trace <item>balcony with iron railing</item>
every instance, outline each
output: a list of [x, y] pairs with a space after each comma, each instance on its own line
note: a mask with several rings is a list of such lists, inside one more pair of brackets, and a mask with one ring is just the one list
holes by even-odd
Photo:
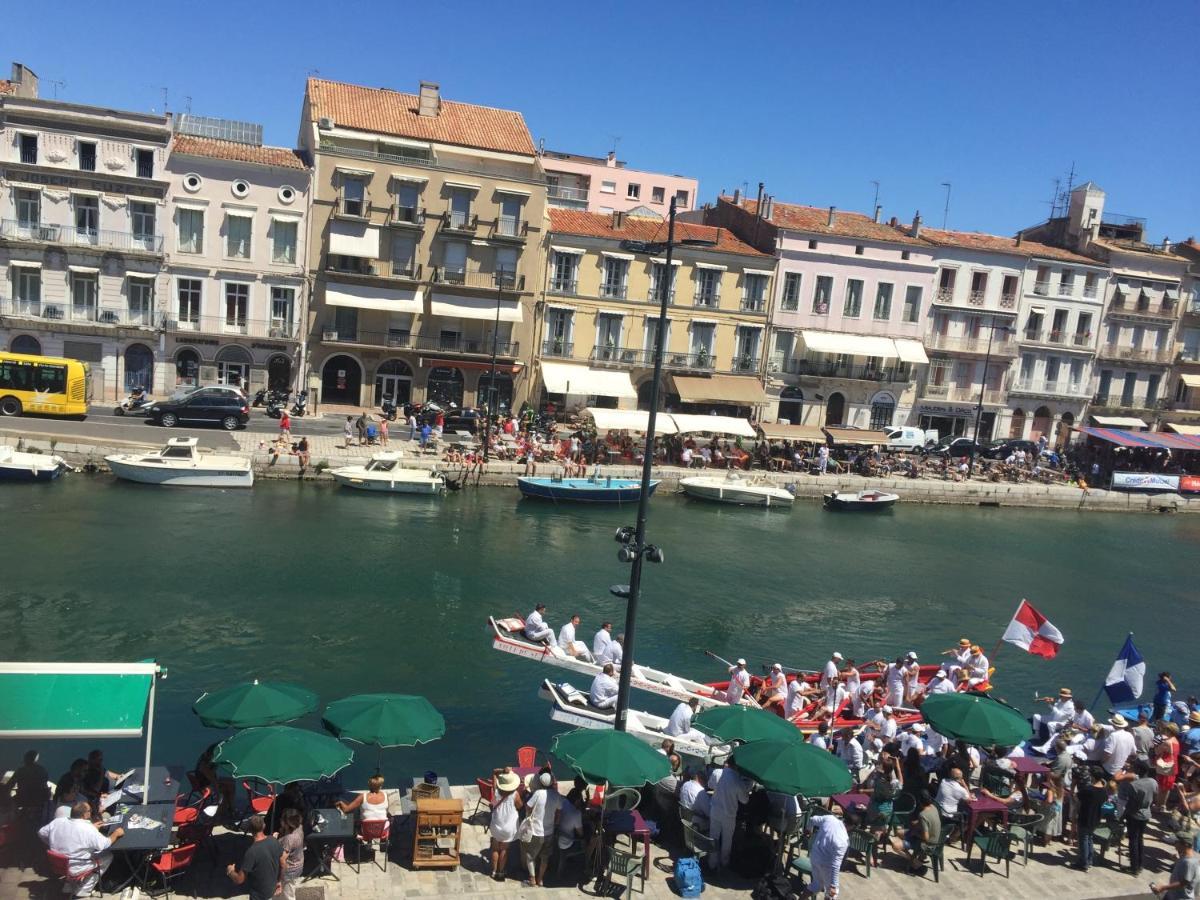
[[954, 301], [954, 288], [952, 287], [939, 287], [935, 289], [933, 296], [933, 301], [935, 304], [948, 305], [953, 305]]
[[252, 337], [285, 340], [292, 340], [300, 337], [299, 327], [295, 323], [288, 320], [275, 318], [267, 320], [247, 318], [230, 317], [222, 315], [182, 315], [177, 311], [172, 313], [168, 313], [163, 322], [164, 329], [171, 332], [190, 333], [209, 335], [238, 334]]
[[509, 270], [488, 271], [442, 267], [434, 267], [432, 283], [489, 290], [494, 291], [498, 289], [503, 291], [518, 292], [525, 290], [525, 277]]
[[[482, 334], [476, 336], [450, 335], [423, 336], [395, 330], [381, 331], [357, 328], [339, 327], [335, 321], [330, 321], [323, 326], [320, 332], [322, 343], [352, 344], [410, 350], [456, 356], [488, 357], [492, 353], [492, 340], [490, 335]], [[511, 358], [519, 356], [519, 341], [496, 341], [497, 356]]]
[[1017, 305], [1017, 295], [1014, 293], [1002, 293], [999, 302], [1000, 309], [1015, 309]]
[[156, 235], [40, 223], [32, 223], [6, 219], [0, 222], [0, 239], [23, 242], [62, 245], [73, 247], [98, 250], [161, 255], [163, 248], [163, 238]]
[[[588, 358], [592, 364], [602, 367], [617, 367], [648, 368], [654, 365], [655, 350], [651, 350], [603, 345], [594, 345]], [[667, 351], [663, 358], [664, 369], [679, 370], [713, 371], [717, 364], [716, 357], [705, 350], [695, 351]]]
[[908, 364], [901, 363], [895, 366], [881, 366], [875, 363], [857, 364], [826, 360], [818, 360], [802, 357], [784, 357], [780, 368], [781, 357], [777, 354], [772, 361], [771, 370], [802, 376], [855, 380], [873, 382], [904, 383], [912, 380], [912, 370]]
[[765, 297], [751, 297], [743, 296], [740, 307], [741, 312], [762, 313], [766, 311], [766, 301]]
[[1028, 378], [1017, 378], [1009, 388], [1010, 393], [1034, 396], [1057, 397], [1072, 399], [1086, 399], [1090, 393], [1087, 385], [1082, 382], [1072, 382], [1066, 379], [1048, 381], [1044, 379]]
[[1083, 297], [1087, 299], [1097, 299], [1099, 295], [1098, 287], [1094, 284], [1090, 285], [1085, 284], [1082, 293]]
[[757, 355], [741, 354], [735, 356], [731, 363], [728, 371], [733, 374], [756, 374], [760, 368], [761, 358]]
[[422, 227], [425, 223], [426, 215], [424, 207], [400, 206], [393, 206], [389, 212], [388, 225], [399, 227]]
[[[988, 337], [963, 337], [934, 334], [926, 338], [924, 342], [927, 349], [956, 353], [975, 355], [985, 355], [988, 351]], [[1016, 342], [1011, 338], [992, 337], [990, 354], [999, 357], [1014, 357], [1018, 351]]]
[[719, 305], [720, 296], [719, 292], [698, 290], [694, 294], [694, 306], [699, 307], [716, 309]]
[[1116, 295], [1109, 305], [1108, 315], [1112, 317], [1138, 319], [1144, 318], [1163, 319], [1175, 319], [1178, 309], [1176, 301], [1165, 298], [1158, 302], [1154, 302], [1148, 299], [1144, 300], [1126, 295]]
[[1160, 365], [1170, 364], [1174, 359], [1175, 355], [1172, 350], [1147, 348], [1137, 348], [1109, 343], [1105, 343], [1099, 347], [1097, 354], [1100, 358], [1114, 360]]
[[1200, 317], [1200, 299], [1191, 299], [1185, 306], [1183, 310], [1184, 317]]
[[1093, 336], [1091, 332], [1075, 332], [1071, 337], [1071, 343], [1073, 347], [1084, 348], [1090, 347]]
[[1161, 398], [1152, 398], [1145, 392], [1102, 393], [1098, 391], [1091, 399], [1093, 410], [1097, 412], [1105, 409], [1112, 410], [1152, 410], [1161, 408], [1165, 405]]
[[[918, 393], [922, 400], [967, 403], [978, 403], [980, 398], [980, 385], [966, 386], [947, 384], [937, 384], [927, 383], [921, 387]], [[983, 390], [983, 404], [988, 405], [1002, 405], [1006, 403], [1006, 391], [1002, 389], [987, 388]]]
[[1048, 296], [1050, 293], [1050, 281], [1036, 281], [1034, 285], [1034, 293], [1041, 296]]
[[334, 211], [334, 217], [359, 221], [369, 220], [371, 209], [369, 198], [348, 198], [344, 196], [338, 196]]
[[161, 314], [153, 309], [148, 309], [90, 304], [75, 304], [68, 301], [55, 302], [12, 298], [0, 298], [0, 316], [10, 316], [16, 318], [56, 323], [115, 326], [150, 329], [157, 328], [162, 319]]
[[574, 208], [581, 208], [586, 207], [589, 197], [588, 189], [567, 187], [558, 185], [551, 185], [547, 187], [548, 201], [553, 205], [564, 206]]
[[619, 284], [601, 283], [599, 290], [599, 296], [608, 299], [617, 299], [624, 300], [627, 296], [627, 286], [623, 284]]
[[578, 283], [577, 279], [571, 278], [551, 278], [549, 288], [550, 292], [558, 294], [573, 295], [577, 294]]
[[560, 338], [552, 338], [544, 341], [542, 345], [542, 354], [545, 357], [556, 358], [572, 358], [574, 354], [574, 343]]
[[422, 278], [422, 266], [409, 261], [396, 262], [392, 260], [341, 256], [327, 254], [325, 258], [325, 272], [330, 275], [349, 276], [395, 280], [418, 281]]
[[460, 234], [474, 234], [478, 228], [478, 214], [466, 213], [461, 211], [449, 210], [442, 214], [441, 229], [444, 232]]
[[491, 237], [496, 239], [524, 241], [528, 234], [529, 222], [516, 217], [500, 215], [493, 223]]
[[392, 165], [408, 166], [495, 178], [508, 182], [527, 184], [544, 184], [544, 177], [533, 174], [532, 167], [529, 177], [514, 177], [512, 163], [498, 161], [494, 166], [479, 158], [471, 166], [457, 165], [440, 161], [434, 151], [402, 148], [395, 146], [390, 148], [401, 152], [382, 152], [375, 147], [367, 148], [347, 144], [336, 138], [322, 136], [318, 152]]
[[1059, 297], [1070, 298], [1074, 296], [1074, 289], [1075, 283], [1072, 281], [1064, 281], [1060, 280], [1057, 293]]
[[973, 290], [968, 293], [967, 299], [968, 305], [979, 306], [983, 306], [985, 303], [985, 296], [986, 292], [983, 290]]

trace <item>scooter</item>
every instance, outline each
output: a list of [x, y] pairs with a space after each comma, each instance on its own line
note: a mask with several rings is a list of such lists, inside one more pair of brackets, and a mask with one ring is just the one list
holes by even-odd
[[308, 390], [302, 390], [297, 395], [292, 407], [290, 414], [296, 417], [302, 417], [306, 414], [307, 406], [307, 400]]
[[395, 421], [399, 413], [399, 409], [393, 401], [389, 398], [385, 398], [382, 402], [380, 407], [382, 415], [390, 422]]
[[144, 395], [141, 400], [135, 400], [131, 394], [119, 405], [114, 408], [113, 414], [117, 416], [132, 415], [146, 415], [154, 402], [148, 395]]

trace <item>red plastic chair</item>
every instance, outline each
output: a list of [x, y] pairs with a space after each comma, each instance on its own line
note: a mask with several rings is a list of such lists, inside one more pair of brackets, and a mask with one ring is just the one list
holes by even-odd
[[263, 794], [257, 793], [249, 781], [243, 781], [243, 788], [245, 789], [251, 809], [254, 814], [264, 815], [270, 810], [275, 798], [275, 790], [274, 785], [268, 785], [267, 793]]
[[197, 848], [197, 844], [192, 843], [161, 852], [158, 857], [150, 863], [150, 868], [160, 875], [165, 896], [169, 897], [171, 892], [171, 883], [185, 874], [190, 870]]
[[[475, 809], [472, 814], [471, 818], [474, 819], [479, 813], [481, 808], [486, 805], [490, 811], [494, 796], [494, 785], [492, 780], [477, 778], [476, 783], [480, 796]], [[482, 827], [486, 830], [489, 824], [484, 823]]]
[[533, 746], [523, 746], [517, 749], [517, 768], [535, 768], [537, 765], [537, 748]]
[[[390, 819], [380, 819], [378, 820], [360, 820], [356, 850], [355, 870], [356, 874], [360, 871], [362, 847], [369, 844], [373, 841], [379, 841], [379, 853], [373, 855], [374, 863], [386, 872], [390, 845]], [[383, 856], [383, 864], [379, 864], [379, 854]]]
[[76, 892], [79, 886], [98, 870], [99, 866], [93, 863], [87, 868], [76, 874], [70, 873], [71, 860], [67, 855], [48, 849], [46, 853], [52, 872], [66, 884], [73, 885], [72, 893]]
[[175, 810], [172, 824], [177, 827], [189, 825], [197, 821], [200, 816], [200, 811], [212, 793], [210, 789], [206, 787], [195, 802], [191, 803], [187, 802], [191, 795], [178, 794], [175, 801]]

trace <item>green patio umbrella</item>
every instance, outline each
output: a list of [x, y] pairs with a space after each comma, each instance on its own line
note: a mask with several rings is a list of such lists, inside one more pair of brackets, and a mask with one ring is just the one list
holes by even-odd
[[193, 710], [205, 726], [221, 728], [246, 728], [279, 724], [294, 720], [315, 710], [318, 702], [316, 694], [301, 687], [279, 682], [261, 682], [257, 680], [243, 683], [212, 693], [204, 693], [193, 703]]
[[794, 740], [761, 740], [739, 746], [734, 751], [732, 758], [734, 767], [772, 791], [809, 797], [824, 797], [850, 790], [853, 779], [844, 762], [837, 757], [808, 743]]
[[341, 739], [375, 745], [379, 748], [380, 764], [383, 749], [391, 747], [409, 747], [439, 739], [445, 735], [445, 722], [443, 717], [426, 698], [420, 696], [384, 693], [353, 695], [331, 703], [326, 709], [323, 718], [324, 726]]
[[959, 739], [978, 746], [1016, 746], [1032, 736], [1032, 726], [1021, 711], [987, 694], [976, 692], [938, 694], [927, 697], [921, 705], [922, 717], [931, 727], [944, 736]]
[[269, 726], [245, 730], [219, 744], [212, 761], [230, 771], [235, 778], [253, 778], [269, 783], [284, 784], [294, 781], [308, 781], [332, 776], [350, 764], [353, 759], [352, 751], [335, 738], [316, 732], [285, 726]]
[[591, 783], [607, 783], [614, 787], [639, 787], [648, 782], [656, 782], [670, 773], [670, 763], [666, 756], [629, 734], [611, 729], [590, 729], [584, 728], [555, 736], [550, 751]]
[[798, 740], [803, 736], [798, 728], [790, 722], [771, 712], [739, 704], [718, 706], [699, 712], [692, 721], [696, 729], [723, 742], [737, 741], [746, 742], [769, 739], [788, 740]]

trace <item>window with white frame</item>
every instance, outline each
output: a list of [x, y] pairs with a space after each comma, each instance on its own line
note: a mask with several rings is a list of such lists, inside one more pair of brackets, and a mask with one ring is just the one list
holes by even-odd
[[573, 353], [572, 337], [573, 333], [573, 310], [556, 307], [548, 309], [546, 321], [546, 345], [543, 351], [548, 355], [559, 357], [570, 357]]
[[177, 304], [176, 314], [179, 327], [191, 330], [198, 327], [200, 320], [202, 289], [202, 281], [198, 279], [183, 278], [178, 280], [176, 288]]
[[634, 200], [640, 199], [640, 184], [636, 183], [627, 183], [627, 199]]
[[290, 219], [274, 219], [272, 226], [272, 262], [278, 264], [292, 264], [296, 263], [298, 232], [298, 222]]
[[92, 273], [71, 272], [72, 318], [84, 320], [95, 320], [98, 301], [98, 282], [97, 275]]
[[677, 190], [675, 193], [676, 204], [679, 209], [687, 206], [689, 201], [689, 194], [687, 190]]
[[574, 294], [577, 287], [578, 254], [555, 251], [551, 281], [551, 291]]
[[741, 373], [752, 373], [757, 370], [759, 358], [759, 345], [762, 329], [748, 326], [739, 326], [736, 331], [735, 350], [735, 358], [733, 362], [732, 370]]
[[250, 285], [243, 283], [225, 283], [225, 316], [224, 323], [226, 332], [240, 333], [244, 334], [247, 330], [247, 324]]
[[129, 321], [133, 324], [147, 326], [153, 326], [154, 290], [154, 281], [152, 277], [140, 277], [129, 275], [127, 279]]
[[497, 224], [497, 233], [504, 236], [518, 236], [521, 232], [521, 221], [523, 202], [521, 197], [513, 195], [502, 195], [500, 205], [500, 214]]
[[690, 332], [690, 352], [696, 359], [698, 365], [705, 366], [712, 364], [712, 358], [714, 342], [715, 325], [711, 323], [692, 322]]
[[796, 272], [787, 272], [784, 277], [783, 294], [781, 300], [781, 309], [788, 311], [798, 311], [800, 294], [802, 283], [802, 273]]
[[657, 204], [661, 204], [665, 202], [665, 187], [657, 186], [652, 188], [652, 193], [651, 202]]
[[290, 287], [271, 286], [270, 337], [292, 337], [295, 302], [295, 289]]
[[627, 280], [629, 261], [625, 259], [606, 255], [603, 259], [603, 273], [600, 293], [602, 297], [622, 299], [626, 296]]
[[419, 205], [419, 199], [420, 187], [418, 183], [410, 181], [401, 181], [397, 183], [396, 196], [396, 217], [397, 221], [420, 224], [421, 220]]
[[[657, 317], [646, 317], [644, 324], [644, 349], [647, 354], [647, 361], [652, 362], [654, 353], [657, 347], [662, 320]], [[664, 348], [669, 347], [670, 327], [669, 318], [666, 322], [666, 332], [663, 339]]]
[[860, 316], [861, 312], [864, 283], [861, 279], [847, 279], [846, 285], [843, 316], [849, 318], [856, 318]]
[[90, 242], [97, 238], [99, 230], [99, 200], [98, 196], [82, 195], [73, 195], [73, 200], [76, 236], [79, 239]]
[[814, 313], [826, 314], [830, 311], [833, 285], [833, 277], [824, 275], [817, 276], [814, 291], [812, 309]]
[[199, 254], [203, 252], [204, 216], [204, 210], [180, 207], [176, 210], [178, 227], [178, 251], [182, 253]]
[[768, 279], [768, 275], [753, 273], [745, 273], [743, 277], [743, 289], [742, 306], [744, 310], [761, 312], [765, 310]]
[[451, 191], [450, 200], [449, 227], [463, 229], [470, 226], [471, 218], [471, 208], [473, 192], [467, 189], [456, 188]]
[[913, 323], [918, 322], [921, 311], [923, 290], [921, 286], [915, 285], [908, 285], [906, 290], [902, 316], [903, 321], [907, 323]]
[[696, 289], [694, 301], [697, 306], [716, 307], [719, 303], [722, 271], [717, 269], [696, 267], [695, 271]]
[[512, 290], [517, 288], [517, 270], [518, 252], [516, 247], [498, 247], [495, 251], [494, 265], [495, 281], [497, 286]]
[[16, 311], [22, 314], [38, 314], [41, 298], [41, 269], [23, 266], [9, 266], [12, 278]]
[[132, 230], [135, 241], [144, 244], [153, 243], [156, 233], [156, 209], [153, 203], [130, 201], [129, 206]]
[[343, 175], [341, 186], [341, 214], [349, 217], [365, 218], [368, 214], [368, 207], [366, 199], [366, 183], [363, 178]]
[[242, 214], [228, 213], [226, 217], [226, 257], [236, 259], [249, 259], [251, 254], [252, 217]]
[[600, 193], [616, 194], [616, 181], [601, 181]]
[[39, 190], [16, 188], [14, 192], [14, 201], [16, 208], [17, 223], [19, 228], [35, 228], [40, 224], [41, 194]]
[[623, 323], [623, 316], [609, 313], [599, 313], [596, 317], [596, 338], [595, 353], [597, 359], [611, 360], [617, 358], [621, 347]]
[[397, 234], [392, 236], [391, 251], [391, 275], [396, 276], [415, 277], [416, 241], [414, 237], [408, 234]]
[[885, 321], [890, 319], [892, 302], [893, 290], [894, 286], [890, 283], [882, 282], [878, 284], [873, 313], [873, 318], [877, 320], [881, 320]]

